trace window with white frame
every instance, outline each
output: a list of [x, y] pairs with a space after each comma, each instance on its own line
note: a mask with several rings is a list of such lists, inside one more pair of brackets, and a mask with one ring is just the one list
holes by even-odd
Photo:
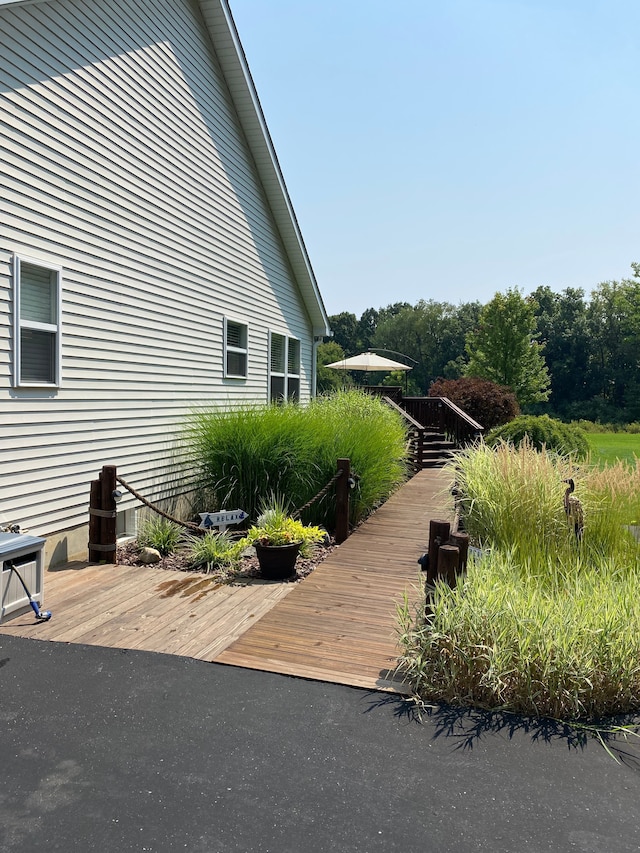
[[299, 399], [300, 389], [300, 341], [271, 331], [270, 338], [270, 400], [274, 402], [291, 401]]
[[16, 255], [14, 261], [14, 386], [58, 386], [60, 382], [61, 356], [61, 302], [62, 272], [60, 267]]
[[247, 325], [225, 318], [224, 333], [224, 355], [225, 377], [246, 379], [248, 367], [248, 329]]

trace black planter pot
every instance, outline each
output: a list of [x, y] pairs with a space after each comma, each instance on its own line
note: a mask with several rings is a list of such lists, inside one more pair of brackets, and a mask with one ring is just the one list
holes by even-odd
[[301, 543], [294, 543], [281, 546], [266, 546], [259, 543], [255, 543], [256, 555], [259, 563], [262, 576], [266, 579], [277, 580], [285, 579], [291, 577], [295, 572], [295, 565], [301, 547]]

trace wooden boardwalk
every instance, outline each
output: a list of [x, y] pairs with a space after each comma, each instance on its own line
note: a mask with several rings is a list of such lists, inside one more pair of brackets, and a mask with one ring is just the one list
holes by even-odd
[[392, 677], [399, 651], [396, 634], [396, 605], [407, 591], [412, 602], [418, 598], [422, 575], [416, 559], [426, 550], [430, 518], [451, 518], [452, 508], [448, 488], [450, 477], [440, 469], [427, 469], [417, 474], [363, 524], [302, 583], [216, 658], [217, 662], [380, 690], [389, 689], [403, 691], [403, 686]]
[[45, 573], [45, 607], [54, 613], [50, 622], [35, 623], [31, 609], [0, 624], [0, 633], [53, 641], [161, 652], [256, 669], [369, 688], [403, 690], [391, 677], [399, 650], [396, 641], [396, 604], [406, 591], [415, 599], [422, 577], [416, 560], [426, 549], [430, 518], [451, 516], [448, 475], [434, 468], [418, 473], [360, 527], [301, 583], [250, 582], [239, 585], [221, 585], [203, 575], [124, 566], [73, 564]]

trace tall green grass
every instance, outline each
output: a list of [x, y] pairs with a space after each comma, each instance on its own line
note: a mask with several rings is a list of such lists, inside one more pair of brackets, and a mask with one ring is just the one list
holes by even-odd
[[[189, 420], [185, 433], [187, 451], [198, 473], [198, 484], [202, 501], [207, 501], [216, 508], [242, 508], [255, 520], [265, 498], [271, 494], [284, 496], [292, 510], [300, 508], [323, 488], [335, 474], [337, 458], [350, 458], [352, 471], [358, 476], [356, 489], [352, 492], [351, 521], [356, 523], [393, 492], [406, 476], [405, 447], [405, 429], [397, 414], [373, 397], [354, 390], [315, 399], [307, 408], [292, 404], [246, 407], [230, 410], [197, 411]], [[335, 520], [335, 502], [331, 491], [302, 515], [306, 521], [332, 528]]]
[[[403, 665], [418, 694], [427, 698], [569, 719], [640, 710], [640, 546], [626, 526], [638, 520], [640, 509], [640, 469], [622, 464], [603, 470], [574, 468], [570, 460], [525, 448], [517, 449], [504, 445], [494, 450], [481, 446], [460, 455], [455, 468], [470, 535], [487, 550], [483, 558], [470, 562], [466, 575], [454, 590], [438, 583], [430, 619], [413, 618], [406, 606], [401, 609]], [[566, 476], [576, 479], [576, 495], [584, 502], [585, 532], [579, 541], [567, 524], [562, 502]]]

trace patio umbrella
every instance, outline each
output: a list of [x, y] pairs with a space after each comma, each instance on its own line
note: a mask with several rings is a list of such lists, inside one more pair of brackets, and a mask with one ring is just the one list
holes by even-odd
[[408, 365], [383, 357], [371, 352], [367, 352], [326, 365], [326, 367], [342, 370], [353, 370], [371, 372], [387, 372], [397, 370], [409, 371], [413, 368]]

